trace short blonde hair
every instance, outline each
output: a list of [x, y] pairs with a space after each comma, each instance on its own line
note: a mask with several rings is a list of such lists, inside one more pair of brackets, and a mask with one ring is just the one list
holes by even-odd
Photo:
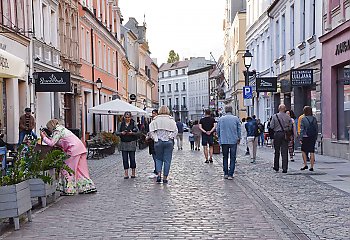
[[170, 111], [168, 107], [164, 105], [162, 106], [158, 109], [158, 115], [170, 115]]
[[56, 119], [52, 119], [48, 121], [46, 125], [47, 128], [51, 131], [52, 131], [57, 127], [55, 126], [59, 125], [59, 121]]

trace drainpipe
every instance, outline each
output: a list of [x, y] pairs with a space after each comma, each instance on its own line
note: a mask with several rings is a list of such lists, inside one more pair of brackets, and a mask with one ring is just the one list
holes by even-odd
[[[95, 90], [95, 76], [94, 53], [94, 40], [93, 33], [93, 29], [92, 27], [90, 31], [91, 33], [91, 54], [92, 72], [92, 93], [93, 99], [92, 97], [93, 104], [93, 108], [95, 105], [95, 96], [94, 98]], [[93, 113], [93, 134], [97, 133], [96, 132], [95, 123], [96, 125], [95, 117], [95, 113]]]

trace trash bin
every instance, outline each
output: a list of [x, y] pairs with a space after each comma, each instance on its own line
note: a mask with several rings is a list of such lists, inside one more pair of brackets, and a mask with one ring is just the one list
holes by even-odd
[[80, 139], [81, 137], [80, 129], [72, 128], [68, 128], [68, 130], [69, 130], [74, 134]]

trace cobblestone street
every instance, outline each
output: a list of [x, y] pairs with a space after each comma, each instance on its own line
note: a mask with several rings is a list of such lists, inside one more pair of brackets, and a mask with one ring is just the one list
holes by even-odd
[[[168, 239], [348, 239], [350, 235], [350, 194], [311, 178], [309, 174], [300, 174], [300, 170], [291, 170], [286, 174], [272, 172], [272, 150], [267, 148], [259, 148], [257, 165], [250, 164], [249, 158], [243, 156], [243, 151], [239, 151], [235, 177], [233, 181], [223, 180], [221, 155], [214, 155], [214, 164], [205, 164], [202, 151], [191, 151], [186, 143], [184, 150], [179, 151], [175, 148], [168, 185], [158, 184], [149, 176], [153, 168], [153, 161], [147, 149], [137, 152], [138, 175], [136, 179], [123, 180], [121, 153], [99, 160], [89, 160], [90, 173], [98, 188], [98, 193], [93, 195], [78, 195], [71, 197], [62, 197], [48, 207], [33, 214], [33, 222], [22, 223], [20, 230], [7, 232], [1, 237], [5, 239]], [[297, 155], [296, 162], [301, 166], [301, 158]], [[322, 174], [316, 170], [315, 174]]]

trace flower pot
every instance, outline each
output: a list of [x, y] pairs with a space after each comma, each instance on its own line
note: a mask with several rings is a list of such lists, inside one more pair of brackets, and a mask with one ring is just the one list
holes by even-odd
[[31, 214], [31, 210], [32, 206], [31, 201], [29, 185], [28, 181], [24, 181], [17, 184], [6, 186], [0, 186], [0, 218], [13, 218], [15, 226], [15, 230], [20, 229], [19, 220], [20, 215], [26, 212], [27, 213], [28, 221], [32, 221]]
[[220, 145], [218, 144], [214, 144], [213, 147], [213, 154], [220, 154]]
[[41, 179], [37, 178], [28, 180], [30, 189], [30, 194], [31, 198], [36, 198], [37, 196], [42, 205], [42, 207], [46, 207], [47, 201], [47, 197], [51, 195], [55, 197], [55, 196], [57, 181], [55, 178], [55, 169], [52, 169], [46, 172], [53, 178], [52, 184], [46, 183]]

